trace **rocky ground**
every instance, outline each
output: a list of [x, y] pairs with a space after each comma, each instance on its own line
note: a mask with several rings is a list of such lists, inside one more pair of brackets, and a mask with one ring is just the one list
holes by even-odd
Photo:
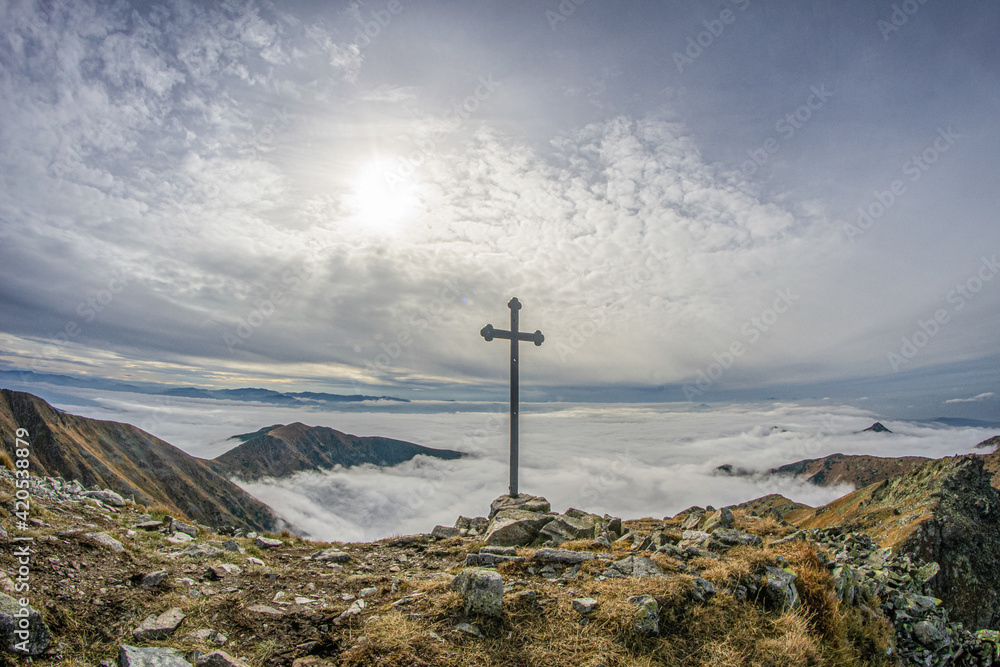
[[[938, 568], [880, 548], [867, 535], [835, 529], [799, 530], [770, 514], [693, 507], [673, 517], [627, 521], [577, 510], [556, 514], [542, 497], [497, 498], [487, 517], [465, 518], [427, 533], [368, 543], [315, 543], [287, 535], [224, 535], [121, 499], [117, 494], [43, 479], [33, 487], [28, 525], [18, 530], [12, 475], [0, 468], [0, 524], [9, 529], [1, 535], [0, 634], [6, 646], [3, 664], [160, 666], [211, 665], [591, 665], [767, 665], [992, 664], [997, 655], [996, 632], [972, 633], [949, 621], [940, 601], [926, 594]], [[21, 596], [30, 601], [29, 641], [14, 652]]]

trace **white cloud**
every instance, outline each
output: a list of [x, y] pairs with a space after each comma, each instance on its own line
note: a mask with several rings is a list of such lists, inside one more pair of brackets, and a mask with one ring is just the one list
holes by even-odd
[[947, 404], [960, 403], [977, 402], [982, 401], [995, 396], [995, 392], [985, 392], [970, 398], [956, 398], [947, 400], [943, 403]]

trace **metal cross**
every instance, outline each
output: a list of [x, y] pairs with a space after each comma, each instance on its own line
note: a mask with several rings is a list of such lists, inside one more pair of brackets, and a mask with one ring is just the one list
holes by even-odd
[[508, 303], [511, 313], [511, 327], [509, 331], [495, 329], [491, 324], [487, 324], [480, 332], [484, 339], [488, 342], [495, 338], [511, 340], [510, 355], [511, 370], [510, 375], [510, 482], [509, 495], [516, 498], [518, 494], [518, 417], [519, 403], [518, 384], [519, 380], [518, 369], [518, 341], [532, 341], [536, 346], [540, 346], [545, 339], [539, 329], [531, 334], [518, 332], [519, 317], [518, 312], [522, 306], [515, 296]]

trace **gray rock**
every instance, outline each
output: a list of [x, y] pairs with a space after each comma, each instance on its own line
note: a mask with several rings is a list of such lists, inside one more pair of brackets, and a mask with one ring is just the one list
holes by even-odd
[[598, 605], [598, 601], [589, 597], [585, 597], [583, 598], [577, 598], [572, 601], [572, 606], [575, 611], [583, 615], [587, 615], [593, 612]]
[[225, 541], [221, 543], [221, 548], [227, 551], [239, 553], [245, 553], [245, 549], [234, 539], [230, 539]]
[[175, 519], [174, 519], [170, 526], [170, 532], [179, 532], [188, 535], [193, 538], [197, 538], [197, 528], [194, 526]]
[[[51, 633], [42, 619], [40, 612], [29, 605], [22, 607], [19, 599], [0, 592], [0, 638], [6, 651], [23, 656], [36, 656], [45, 651], [51, 640]], [[25, 630], [20, 627], [20, 622], [26, 613], [28, 626]]]
[[633, 629], [637, 634], [644, 635], [653, 635], [658, 634], [659, 628], [659, 622], [658, 605], [655, 599], [649, 595], [641, 595], [628, 598], [628, 601], [633, 604], [636, 608], [633, 621]]
[[803, 530], [798, 530], [782, 538], [772, 540], [768, 542], [768, 546], [779, 546], [806, 539], [806, 532]]
[[259, 604], [255, 604], [247, 607], [247, 611], [274, 616], [282, 616], [283, 612], [270, 606]]
[[101, 545], [109, 548], [117, 552], [121, 552], [125, 550], [122, 544], [108, 534], [101, 532], [97, 532], [95, 533], [87, 533], [84, 536]]
[[711, 537], [711, 536], [708, 532], [696, 530], [685, 530], [682, 534], [682, 538], [678, 545], [681, 550], [690, 546], [703, 547], [707, 545]]
[[462, 595], [465, 613], [469, 615], [477, 614], [497, 618], [502, 617], [502, 600], [504, 589], [504, 583], [502, 577], [495, 571], [479, 568], [465, 568], [451, 583], [451, 587]]
[[185, 614], [178, 608], [172, 608], [158, 616], [152, 615], [145, 620], [141, 625], [132, 632], [134, 638], [141, 641], [149, 641], [165, 639], [172, 635], [184, 620]]
[[205, 544], [192, 544], [180, 552], [181, 556], [197, 557], [201, 558], [206, 557], [214, 557], [219, 556], [225, 553], [223, 550], [213, 546]]
[[133, 526], [133, 529], [136, 529], [148, 531], [155, 531], [161, 529], [163, 526], [162, 522], [150, 520], [146, 521], [140, 522]]
[[257, 538], [258, 537], [258, 533], [254, 531], [252, 531], [246, 534], [246, 538], [249, 539], [253, 540]]
[[708, 517], [702, 525], [700, 529], [706, 532], [711, 532], [712, 528], [732, 528], [734, 524], [734, 516], [732, 511], [726, 507], [718, 510]]
[[215, 651], [201, 656], [197, 658], [196, 663], [197, 667], [249, 667], [245, 662], [231, 656], [227, 653], [223, 651]]
[[477, 554], [468, 554], [465, 563], [466, 567], [475, 567], [486, 566], [491, 567], [504, 562], [511, 562], [518, 563], [526, 561], [523, 557], [517, 556], [510, 556], [488, 553], [479, 553]]
[[762, 580], [762, 589], [767, 600], [776, 607], [783, 610], [795, 607], [799, 600], [794, 584], [797, 575], [789, 569], [784, 569], [771, 566], [764, 566], [765, 573]]
[[455, 625], [454, 629], [465, 634], [478, 638], [483, 637], [481, 630], [476, 626], [465, 622]]
[[535, 540], [542, 526], [551, 520], [549, 515], [540, 513], [516, 509], [506, 509], [498, 512], [493, 518], [489, 526], [484, 540], [488, 545], [499, 546], [526, 546]]
[[551, 511], [551, 505], [545, 498], [522, 493], [515, 497], [507, 495], [503, 495], [494, 500], [491, 504], [490, 512], [488, 517], [491, 521], [499, 512], [506, 510], [517, 510], [541, 513], [547, 513]]
[[582, 517], [572, 516], [568, 514], [558, 515], [542, 527], [539, 533], [540, 538], [558, 544], [571, 540], [590, 539], [595, 538], [595, 529], [599, 518], [592, 515], [586, 515]]
[[141, 648], [124, 645], [120, 646], [118, 662], [119, 667], [191, 667], [191, 663], [184, 659], [183, 654], [176, 649], [165, 647], [155, 647]]
[[762, 539], [758, 536], [735, 529], [729, 528], [717, 528], [712, 531], [710, 540], [708, 542], [708, 547], [713, 550], [718, 551], [724, 551], [736, 546], [744, 545], [758, 547], [762, 545]]
[[141, 586], [150, 587], [157, 587], [165, 580], [168, 575], [167, 570], [160, 570], [156, 571], [150, 572], [142, 576], [140, 583]]
[[682, 530], [693, 530], [697, 529], [699, 525], [704, 518], [704, 512], [691, 512], [681, 525]]
[[263, 549], [273, 548], [283, 546], [284, 544], [281, 540], [259, 536], [255, 540], [256, 547]]
[[311, 560], [322, 562], [344, 563], [351, 559], [350, 555], [337, 548], [329, 548], [318, 551], [310, 556]]
[[225, 563], [224, 564], [214, 565], [207, 568], [204, 575], [208, 580], [220, 580], [231, 575], [235, 576], [243, 573], [240, 567], [233, 564]]
[[515, 547], [493, 546], [485, 546], [480, 549], [480, 554], [490, 554], [508, 556], [517, 556], [517, 551]]
[[716, 595], [717, 590], [714, 584], [700, 577], [696, 577], [694, 581], [691, 595], [693, 599], [699, 602], [706, 602]]
[[124, 507], [126, 503], [122, 496], [113, 491], [107, 490], [99, 490], [95, 491], [88, 491], [81, 494], [85, 497], [93, 498], [107, 505], [115, 507]]
[[532, 558], [535, 561], [542, 563], [556, 563], [573, 565], [588, 560], [593, 560], [595, 556], [594, 552], [584, 551], [575, 551], [558, 548], [544, 548], [536, 551]]
[[609, 567], [602, 575], [609, 578], [622, 577], [635, 577], [640, 578], [657, 576], [661, 576], [664, 574], [661, 568], [646, 557], [628, 556], [630, 557], [612, 563]]
[[457, 537], [461, 535], [461, 531], [460, 529], [448, 526], [437, 525], [432, 529], [431, 536], [435, 538], [442, 539]]
[[914, 624], [912, 633], [919, 643], [928, 648], [935, 649], [943, 647], [951, 644], [951, 640], [946, 629], [940, 621], [933, 622], [933, 621], [924, 620]]

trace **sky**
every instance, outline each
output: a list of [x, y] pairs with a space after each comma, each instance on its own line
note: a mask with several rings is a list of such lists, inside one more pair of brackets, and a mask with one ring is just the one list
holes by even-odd
[[926, 414], [1000, 415], [995, 379], [1000, 368], [1000, 240], [998, 35], [1000, 5], [967, 1], [725, 2], [476, 1], [35, 3], [12, 0], [0, 3], [0, 362], [3, 368], [185, 385], [355, 392], [454, 399], [502, 398], [507, 378], [507, 342], [481, 339], [484, 324], [508, 328], [510, 297], [521, 299], [521, 330], [544, 332], [543, 346], [522, 346], [522, 399], [710, 402], [726, 398], [877, 397]]

